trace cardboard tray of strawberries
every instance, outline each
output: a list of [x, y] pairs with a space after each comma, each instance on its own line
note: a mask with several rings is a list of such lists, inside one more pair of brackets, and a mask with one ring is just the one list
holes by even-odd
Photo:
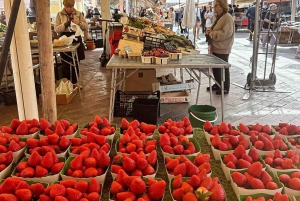
[[276, 133], [277, 134], [286, 139], [298, 137], [300, 137], [300, 127], [296, 125], [286, 123], [282, 122], [281, 122], [277, 125], [273, 125], [272, 127], [273, 129]]
[[4, 136], [0, 136], [0, 140], [4, 143], [0, 146], [1, 147], [0, 154], [1, 155], [8, 153], [10, 151], [12, 151], [13, 155], [13, 163], [16, 164], [21, 158], [22, 157], [27, 146], [26, 145], [26, 139], [22, 138], [20, 139], [18, 136], [5, 133]]
[[[277, 198], [275, 195], [274, 195], [263, 193], [256, 193], [258, 194], [248, 195], [240, 195], [239, 198], [240, 201], [251, 201], [255, 199], [261, 200], [258, 198], [263, 197], [262, 200], [264, 197], [264, 200], [268, 200], [268, 199], [272, 200], [287, 201], [293, 201], [293, 200], [285, 195], [284, 195], [280, 193], [279, 194]], [[250, 197], [252, 198], [249, 198]]]
[[[199, 154], [200, 152], [201, 154], [201, 149], [199, 144], [195, 138], [188, 138], [189, 142], [190, 142], [194, 145], [195, 151], [195, 152], [191, 154], [187, 154], [190, 156], [195, 156]], [[162, 152], [164, 157], [169, 156], [174, 156], [178, 155], [176, 153], [172, 154], [172, 153], [165, 152], [163, 148], [160, 145], [160, 148]], [[174, 147], [176, 147], [175, 145]]]
[[[147, 138], [146, 141], [146, 145], [141, 149], [143, 149], [142, 151], [146, 154], [144, 155], [149, 156], [151, 152], [151, 151], [156, 150], [156, 139], [152, 138]], [[117, 154], [125, 154], [129, 155], [132, 152], [137, 152], [137, 150], [139, 154], [139, 152], [137, 146], [133, 146], [133, 147], [132, 151], [128, 146], [131, 142], [126, 145], [128, 148], [125, 147], [125, 149], [126, 153], [124, 153], [120, 152], [119, 147], [120, 138], [116, 140], [115, 145], [115, 150]], [[155, 146], [152, 145], [155, 144]], [[148, 142], [148, 146], [147, 144]]]
[[300, 201], [300, 196], [293, 196], [293, 200], [291, 201]]
[[[7, 165], [6, 166], [5, 168], [0, 171], [0, 179], [5, 179], [10, 173], [12, 168], [13, 162], [13, 161]], [[0, 165], [4, 165], [2, 164], [0, 163]]]
[[[278, 176], [280, 181], [284, 184], [283, 192], [289, 196], [290, 197], [295, 196], [299, 196], [300, 198], [300, 183], [299, 179], [300, 171], [298, 170], [291, 170], [288, 172], [283, 172], [279, 171], [277, 172], [277, 176]], [[288, 180], [287, 178], [288, 175]], [[287, 180], [289, 181], [286, 181]]]

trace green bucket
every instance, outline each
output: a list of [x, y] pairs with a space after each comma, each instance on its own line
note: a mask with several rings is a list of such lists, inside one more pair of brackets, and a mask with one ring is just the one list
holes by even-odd
[[188, 110], [189, 114], [189, 118], [191, 123], [194, 128], [203, 128], [203, 126], [206, 121], [207, 120], [214, 124], [214, 123], [218, 118], [218, 116], [216, 112], [216, 108], [210, 105], [191, 105]]

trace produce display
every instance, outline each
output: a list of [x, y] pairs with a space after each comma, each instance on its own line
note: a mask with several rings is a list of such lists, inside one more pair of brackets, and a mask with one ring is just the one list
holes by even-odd
[[152, 48], [152, 50], [143, 52], [143, 56], [148, 56], [163, 57], [167, 57], [169, 56], [168, 52], [165, 51], [161, 48]]
[[[187, 116], [181, 121], [168, 120], [161, 125], [157, 126], [134, 120], [130, 122], [123, 118], [120, 127], [120, 135], [108, 138], [119, 130], [104, 118], [95, 115], [94, 121], [83, 126], [80, 133], [75, 131], [80, 127], [76, 123], [72, 125], [66, 120], [56, 121], [52, 126], [46, 119], [21, 121], [14, 119], [10, 126], [1, 126], [0, 135], [0, 177], [4, 180], [0, 180], [0, 200], [27, 201], [43, 200], [50, 201], [68, 200], [73, 201], [99, 201], [101, 197], [105, 200], [124, 201], [140, 201], [147, 200], [160, 201], [164, 200], [191, 201], [217, 201], [233, 200], [232, 193], [241, 201], [262, 200], [272, 201], [293, 200], [299, 201], [300, 196], [300, 157], [297, 147], [300, 137], [297, 133], [299, 129], [298, 126], [281, 123], [277, 126], [262, 125], [258, 123], [254, 125], [248, 125], [241, 123], [236, 127], [223, 122], [219, 125], [211, 125], [208, 121], [204, 125], [204, 132], [201, 142], [196, 134], [199, 130], [192, 127]], [[37, 135], [24, 138], [26, 132], [16, 131], [26, 123], [27, 128], [37, 128]], [[107, 173], [111, 172], [112, 179], [105, 187]], [[223, 173], [213, 171], [220, 166]], [[74, 132], [66, 132], [71, 126]], [[170, 197], [166, 197], [165, 192], [169, 192]], [[287, 134], [278, 131], [286, 130]], [[157, 149], [158, 142], [161, 150]], [[113, 147], [113, 154], [109, 155]], [[163, 174], [165, 178], [158, 178]], [[106, 128], [107, 132], [101, 133]]]

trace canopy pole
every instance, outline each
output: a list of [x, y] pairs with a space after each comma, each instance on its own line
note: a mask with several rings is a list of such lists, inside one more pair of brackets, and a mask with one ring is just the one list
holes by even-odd
[[[25, 6], [24, 0], [21, 0], [15, 26], [11, 42], [10, 48], [11, 60], [13, 71], [14, 82], [17, 102], [18, 111], [19, 119], [21, 120], [28, 119], [39, 118], [38, 111], [35, 87], [31, 53], [29, 39], [27, 23], [26, 7]], [[10, 19], [10, 15], [13, 12], [12, 7], [14, 0], [5, 0], [4, 4], [5, 10], [6, 19]]]
[[43, 105], [43, 117], [53, 124], [57, 117], [57, 116], [55, 85], [54, 68], [53, 57], [52, 38], [52, 34], [50, 16], [50, 1], [35, 0], [37, 32], [38, 39], [39, 43], [38, 42], [39, 52], [39, 61], [41, 72], [42, 99]]

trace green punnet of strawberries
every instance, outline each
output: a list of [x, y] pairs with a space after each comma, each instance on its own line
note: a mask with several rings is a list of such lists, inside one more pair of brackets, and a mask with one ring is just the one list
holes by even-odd
[[13, 119], [10, 125], [11, 126], [3, 126], [2, 125], [1, 130], [4, 135], [5, 133], [19, 135], [29, 135], [37, 132], [38, 130], [39, 132], [40, 125], [39, 121], [36, 119], [29, 120], [25, 120], [21, 121], [17, 119]]
[[300, 171], [292, 171], [290, 172], [286, 172], [288, 173], [282, 172], [280, 173], [279, 178], [280, 182], [282, 182], [283, 183], [285, 187], [290, 188], [290, 189], [299, 191], [300, 189]]
[[252, 134], [257, 135], [261, 133], [264, 133], [268, 135], [272, 135], [276, 133], [273, 133], [271, 128], [270, 125], [266, 124], [267, 125], [262, 125], [258, 123], [254, 124], [256, 125], [251, 125], [247, 126], [242, 123], [240, 123], [238, 128], [243, 134], [252, 135]]
[[63, 153], [68, 149], [71, 144], [71, 140], [64, 136], [61, 137], [55, 133], [51, 134], [46, 136], [46, 137], [39, 139], [28, 139], [26, 140], [28, 148], [28, 152], [30, 155], [34, 151], [38, 152], [41, 156], [45, 156], [46, 154], [52, 150], [57, 154], [59, 154]]
[[113, 159], [113, 162], [111, 168], [111, 172], [117, 174], [118, 174], [119, 170], [121, 169], [125, 171], [128, 175], [133, 176], [144, 176], [151, 175], [155, 174], [157, 165], [157, 154], [156, 150], [154, 150], [148, 155], [150, 156], [146, 156], [142, 150], [140, 153], [132, 152], [128, 155], [124, 154], [120, 154], [116, 155]]
[[[152, 136], [156, 128], [156, 125], [148, 124], [147, 124], [143, 122], [140, 123], [138, 120], [134, 120], [130, 122], [129, 122], [124, 118], [122, 118], [121, 125], [120, 124], [121, 132], [122, 134], [129, 133], [129, 135], [133, 134], [133, 130], [137, 136], [139, 136], [143, 133], [147, 135], [145, 136]], [[127, 131], [128, 130], [130, 131]]]
[[276, 182], [268, 172], [263, 170], [263, 165], [259, 162], [254, 162], [249, 166], [247, 171], [243, 172], [233, 172], [231, 175], [233, 182], [239, 187], [245, 188], [248, 189], [266, 189], [273, 190], [278, 189], [280, 188]]
[[183, 155], [177, 156], [172, 157], [168, 156], [165, 157], [165, 161], [166, 167], [168, 174], [174, 175], [176, 176], [180, 174], [181, 176], [186, 177], [190, 177], [194, 175], [205, 175], [211, 173], [210, 156], [209, 154], [202, 154], [200, 153], [196, 156], [189, 156], [189, 158]]
[[215, 135], [219, 134], [220, 136], [225, 135], [225, 136], [232, 135], [236, 136], [241, 134], [240, 131], [234, 129], [230, 123], [228, 124], [227, 124], [224, 122], [223, 122], [219, 125], [217, 125], [213, 126], [210, 121], [206, 121], [204, 124], [203, 129], [208, 133], [211, 135]]
[[105, 151], [101, 150], [99, 152], [97, 149], [93, 149], [90, 154], [80, 154], [70, 159], [69, 157], [70, 162], [67, 169], [65, 174], [68, 176], [80, 178], [88, 178], [100, 176], [104, 174], [110, 164], [110, 158]]
[[131, 198], [131, 200], [139, 200], [137, 199], [142, 198], [145, 200], [151, 200], [160, 201], [163, 199], [165, 191], [166, 186], [166, 182], [164, 180], [149, 178], [145, 178], [143, 179], [139, 176], [130, 176], [122, 169], [120, 169], [115, 180], [115, 181], [112, 182], [110, 189], [110, 199], [113, 200], [126, 200], [127, 198]]
[[55, 121], [53, 127], [50, 122], [43, 118], [40, 118], [40, 126], [41, 134], [45, 135], [47, 136], [55, 133], [60, 136], [69, 135], [71, 135], [75, 133], [78, 128], [78, 124], [76, 123], [75, 122], [72, 126], [68, 120], [63, 120], [59, 121], [57, 120]]
[[216, 135], [210, 138], [211, 142], [211, 144], [214, 148], [219, 150], [221, 151], [225, 151], [237, 149], [241, 149], [241, 151], [249, 149], [249, 141], [244, 135], [234, 136], [235, 135], [224, 136], [220, 137], [219, 134], [216, 134]]
[[[20, 150], [26, 146], [26, 141], [24, 139], [20, 139], [18, 136], [5, 133], [6, 134], [0, 135], [0, 153], [7, 153], [9, 151], [16, 152]], [[1, 134], [1, 131], [0, 133]]]
[[274, 196], [272, 195], [266, 194], [260, 195], [262, 194], [255, 195], [257, 194], [247, 196], [244, 201], [290, 201], [289, 196], [287, 194], [283, 194], [280, 192], [276, 192]]
[[280, 134], [288, 136], [289, 134], [289, 136], [294, 135], [300, 135], [300, 130], [299, 126], [295, 125], [282, 122], [277, 126], [274, 126], [274, 129]]
[[38, 200], [42, 201], [43, 199], [40, 197], [44, 192], [46, 188], [46, 185], [38, 182], [24, 181], [21, 178], [7, 177], [0, 186], [0, 200], [3, 201], [14, 201], [23, 200], [25, 201]]
[[277, 148], [273, 154], [267, 154], [264, 156], [264, 160], [266, 164], [270, 165], [272, 167], [280, 170], [281, 169], [299, 169], [300, 167], [300, 156], [298, 155], [296, 150], [289, 150], [284, 154], [281, 153]]
[[162, 134], [166, 133], [169, 134], [171, 133], [176, 136], [183, 135], [189, 135], [193, 134], [193, 129], [189, 120], [188, 117], [185, 116], [183, 120], [177, 122], [170, 119], [169, 119], [160, 126], [158, 128], [159, 133]]
[[261, 160], [260, 155], [258, 151], [255, 147], [250, 148], [249, 153], [246, 153], [246, 151], [243, 146], [240, 145], [235, 149], [233, 153], [230, 153], [222, 156], [222, 160], [223, 162], [226, 166], [227, 167], [231, 169], [242, 169], [249, 168], [252, 163], [256, 162]]
[[194, 143], [190, 141], [188, 137], [184, 136], [185, 135], [176, 136], [171, 133], [170, 134], [164, 133], [164, 134], [160, 136], [160, 145], [163, 151], [170, 154], [178, 155], [185, 154], [183, 155], [188, 155], [196, 153], [196, 149]]
[[270, 138], [272, 137], [265, 133], [259, 133], [258, 135], [252, 134], [251, 133], [250, 140], [253, 146], [262, 151], [271, 151], [277, 149], [284, 151], [288, 150], [288, 148], [287, 144], [283, 141], [282, 137], [278, 135], [274, 137], [274, 139]]
[[83, 135], [87, 135], [88, 132], [94, 133], [94, 134], [106, 136], [111, 135], [115, 133], [115, 127], [111, 126], [111, 125], [107, 118], [102, 118], [97, 115], [94, 117], [94, 121], [91, 122], [84, 126], [85, 127], [81, 129], [80, 134]]
[[215, 200], [222, 201], [226, 200], [226, 194], [224, 189], [220, 183], [219, 178], [217, 177], [213, 178], [209, 177], [205, 174], [201, 174], [195, 175], [189, 178], [183, 178], [181, 174], [177, 175], [175, 178], [171, 180], [170, 189], [174, 200], [191, 201], [211, 201]]
[[13, 152], [11, 151], [6, 152], [8, 153], [4, 153], [0, 155], [0, 172], [4, 170], [8, 166], [12, 163], [13, 159]]
[[41, 156], [37, 151], [33, 151], [29, 158], [25, 158], [26, 160], [23, 159], [16, 167], [16, 169], [15, 176], [20, 177], [27, 178], [44, 177], [57, 174], [61, 171], [64, 166], [65, 162], [61, 162], [54, 151], [52, 150], [45, 155], [46, 156]]
[[102, 150], [106, 153], [108, 154], [111, 148], [110, 140], [108, 140], [105, 136], [101, 135], [94, 134], [94, 133], [89, 132], [88, 131], [87, 136], [82, 136], [79, 138], [73, 138], [71, 139], [72, 145], [70, 149], [71, 153], [76, 154], [90, 155], [90, 154], [93, 149], [97, 149], [98, 151]]

